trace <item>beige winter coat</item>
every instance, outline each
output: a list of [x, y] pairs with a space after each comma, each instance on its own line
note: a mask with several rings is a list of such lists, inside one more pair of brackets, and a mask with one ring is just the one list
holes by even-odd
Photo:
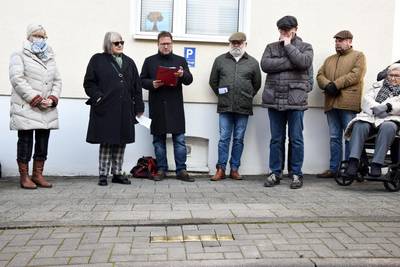
[[[394, 121], [400, 123], [400, 96], [390, 97], [381, 103], [376, 102], [375, 99], [378, 93], [381, 88], [383, 83], [377, 83], [364, 95], [361, 107], [362, 111], [359, 113], [357, 115], [354, 119], [350, 121], [345, 131], [345, 137], [349, 139], [351, 136], [353, 126], [356, 121], [363, 121], [368, 122], [372, 124], [377, 127], [381, 124], [386, 121]], [[392, 106], [392, 110], [388, 116], [384, 118], [379, 118], [374, 116], [371, 108], [381, 104], [385, 104], [389, 102]]]
[[[48, 48], [49, 58], [44, 62], [31, 52], [31, 46], [29, 41], [24, 41], [23, 50], [12, 54], [9, 67], [9, 78], [12, 86], [10, 116], [10, 130], [17, 130], [46, 129], [56, 129], [59, 127], [58, 118], [58, 113], [56, 107], [61, 91], [62, 84], [60, 75], [57, 69], [53, 53], [50, 47]], [[42, 110], [34, 106], [37, 101], [40, 97], [45, 98], [49, 98], [53, 100], [53, 107]]]

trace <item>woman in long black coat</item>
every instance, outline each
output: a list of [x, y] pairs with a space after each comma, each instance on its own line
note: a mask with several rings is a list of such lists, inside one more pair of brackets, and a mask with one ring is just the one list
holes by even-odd
[[105, 35], [103, 48], [105, 52], [96, 54], [90, 59], [84, 79], [84, 87], [89, 99], [86, 103], [91, 106], [86, 142], [100, 145], [99, 158], [99, 185], [107, 185], [107, 176], [111, 164], [111, 171], [113, 175], [112, 183], [130, 184], [130, 181], [122, 175], [122, 167], [125, 148], [126, 144], [135, 142], [135, 132], [134, 125], [136, 122], [135, 116], [141, 116], [144, 111], [144, 105], [142, 97], [142, 90], [139, 76], [137, 68], [133, 60], [127, 56], [123, 54], [123, 47], [124, 43], [120, 34], [115, 32], [107, 32]]

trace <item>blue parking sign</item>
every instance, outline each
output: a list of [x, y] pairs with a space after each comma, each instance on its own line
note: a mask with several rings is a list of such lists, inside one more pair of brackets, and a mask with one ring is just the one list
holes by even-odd
[[189, 67], [195, 67], [195, 60], [196, 48], [188, 47], [184, 47], [184, 56], [187, 62]]

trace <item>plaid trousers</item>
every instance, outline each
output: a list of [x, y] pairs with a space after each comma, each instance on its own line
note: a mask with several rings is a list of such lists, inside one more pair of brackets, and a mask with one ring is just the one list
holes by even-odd
[[126, 145], [124, 144], [122, 145], [100, 144], [99, 155], [99, 175], [103, 176], [107, 176], [109, 172], [110, 166], [111, 164], [111, 173], [114, 175], [118, 175], [122, 174], [122, 171], [123, 159]]

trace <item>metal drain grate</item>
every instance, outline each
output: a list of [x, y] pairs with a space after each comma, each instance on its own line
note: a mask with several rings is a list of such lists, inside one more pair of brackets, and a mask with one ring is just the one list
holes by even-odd
[[233, 235], [177, 235], [175, 236], [154, 236], [150, 237], [150, 243], [154, 243], [179, 242], [192, 242], [213, 241], [230, 241], [234, 240]]

